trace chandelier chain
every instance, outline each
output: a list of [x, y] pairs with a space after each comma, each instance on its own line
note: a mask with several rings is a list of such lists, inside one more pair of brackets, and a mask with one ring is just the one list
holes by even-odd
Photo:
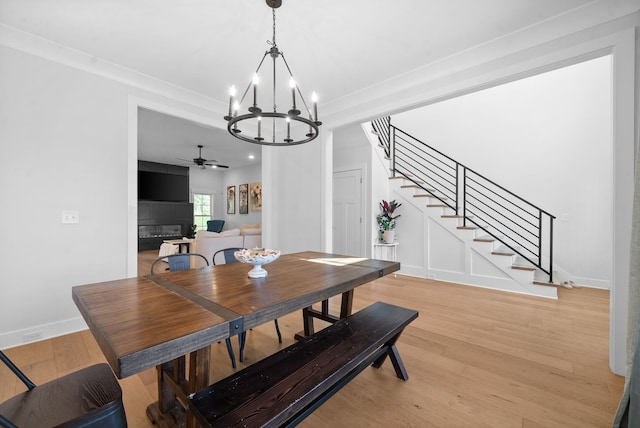
[[277, 47], [276, 40], [276, 23], [275, 8], [272, 8], [273, 26], [273, 34], [272, 39], [274, 48], [275, 47]]

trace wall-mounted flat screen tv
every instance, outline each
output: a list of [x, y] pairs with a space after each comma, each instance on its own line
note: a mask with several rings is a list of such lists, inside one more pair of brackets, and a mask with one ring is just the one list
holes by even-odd
[[189, 177], [185, 175], [177, 175], [153, 172], [138, 171], [138, 200], [162, 201], [175, 202], [189, 202]]

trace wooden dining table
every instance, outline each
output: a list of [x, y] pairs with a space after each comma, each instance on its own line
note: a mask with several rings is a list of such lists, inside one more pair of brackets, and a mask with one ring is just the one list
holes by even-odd
[[[210, 345], [298, 310], [302, 310], [304, 327], [299, 336], [313, 334], [313, 318], [333, 321], [351, 314], [354, 288], [400, 269], [398, 262], [306, 251], [284, 255], [265, 267], [269, 275], [263, 278], [249, 278], [247, 274], [251, 266], [241, 263], [234, 263], [77, 286], [72, 288], [73, 299], [115, 374], [121, 379], [156, 366], [158, 374], [158, 402], [148, 406], [147, 415], [159, 426], [193, 426], [195, 421], [178, 402], [186, 403], [186, 397], [209, 384]], [[328, 298], [342, 295], [339, 315], [329, 314]], [[322, 303], [320, 309], [312, 308], [315, 303]]]

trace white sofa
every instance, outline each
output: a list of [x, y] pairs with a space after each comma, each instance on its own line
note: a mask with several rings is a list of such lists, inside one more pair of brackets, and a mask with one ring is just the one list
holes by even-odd
[[[227, 230], [220, 233], [210, 232], [202, 230], [197, 232], [189, 252], [201, 254], [206, 257], [211, 265], [213, 256], [217, 251], [227, 248], [260, 248], [262, 244], [261, 227], [245, 227]], [[201, 267], [205, 266], [204, 260], [199, 259], [195, 259], [195, 267]], [[223, 256], [219, 254], [215, 262], [223, 263]]]

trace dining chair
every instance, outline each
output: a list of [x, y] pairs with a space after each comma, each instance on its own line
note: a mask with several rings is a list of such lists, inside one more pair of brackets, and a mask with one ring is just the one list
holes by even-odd
[[[152, 275], [156, 274], [154, 269], [157, 264], [163, 261], [168, 262], [168, 268], [164, 268], [172, 272], [183, 270], [187, 270], [191, 268], [191, 257], [202, 258], [208, 267], [209, 263], [206, 257], [198, 253], [181, 253], [177, 254], [174, 254], [163, 257], [158, 257], [152, 264], [150, 269]], [[226, 338], [225, 341], [229, 356], [231, 360], [233, 369], [236, 367], [235, 355], [231, 343], [230, 338]]]
[[159, 257], [153, 261], [150, 269], [151, 275], [155, 275], [155, 269], [157, 264], [161, 262], [167, 262], [168, 266], [164, 270], [174, 271], [185, 270], [190, 269], [191, 265], [191, 258], [195, 257], [203, 259], [207, 266], [209, 266], [209, 263], [206, 257], [201, 254], [195, 253], [176, 253], [178, 254], [173, 254]]
[[17, 395], [0, 404], [0, 426], [10, 428], [75, 427], [128, 427], [122, 399], [122, 390], [109, 365], [102, 363], [88, 367], [37, 386], [0, 350], [0, 360], [27, 386], [27, 391]]
[[[217, 257], [219, 261], [223, 258], [224, 260], [224, 264], [227, 264], [237, 262], [234, 253], [237, 251], [243, 250], [243, 248], [227, 248], [216, 251], [213, 255], [212, 260], [213, 265], [222, 264], [221, 262], [216, 263], [216, 255], [221, 254], [225, 257]], [[246, 340], [246, 331], [244, 331], [238, 335], [239, 343], [239, 361], [242, 362], [243, 360], [243, 353]], [[282, 343], [282, 336], [279, 327], [278, 320], [274, 318], [274, 323], [279, 343]]]
[[[233, 263], [237, 261], [234, 254], [237, 251], [243, 250], [244, 248], [229, 247], [231, 248], [226, 248], [218, 250], [213, 254], [212, 261], [213, 265], [222, 264], [226, 264]], [[216, 263], [216, 259], [218, 259], [218, 263]], [[225, 263], [221, 263], [222, 260]]]

